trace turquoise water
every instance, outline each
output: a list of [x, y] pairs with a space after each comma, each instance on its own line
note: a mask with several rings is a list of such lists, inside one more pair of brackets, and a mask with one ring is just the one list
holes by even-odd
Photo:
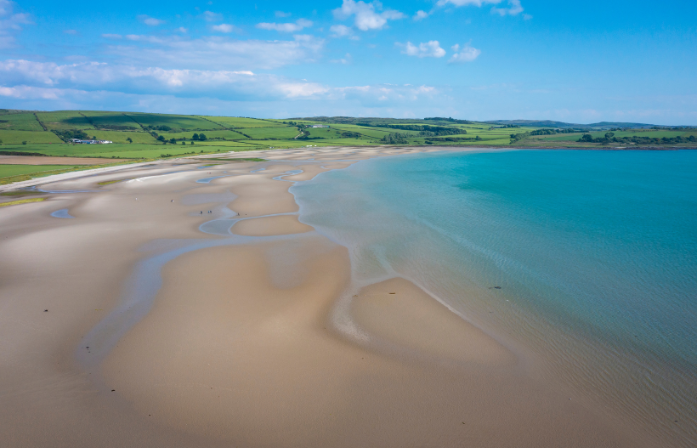
[[535, 150], [405, 156], [367, 160], [343, 170], [331, 171], [291, 189], [301, 207], [301, 219], [350, 249], [356, 283], [367, 284], [397, 275], [408, 278], [513, 348], [529, 350], [546, 372], [639, 422], [650, 432], [687, 446], [694, 446], [697, 436], [697, 151], [558, 151]]

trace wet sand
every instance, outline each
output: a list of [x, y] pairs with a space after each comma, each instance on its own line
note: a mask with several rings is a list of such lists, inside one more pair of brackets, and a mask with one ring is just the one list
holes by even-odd
[[[0, 209], [0, 441], [11, 447], [169, 446], [174, 447], [228, 446], [309, 447], [402, 446], [541, 447], [633, 447], [660, 446], [620, 416], [612, 417], [582, 396], [538, 374], [531, 359], [459, 317], [405, 279], [393, 279], [353, 292], [348, 251], [297, 220], [298, 207], [288, 189], [294, 181], [307, 181], [322, 171], [343, 168], [360, 159], [416, 151], [393, 148], [302, 149], [230, 155], [236, 157], [263, 157], [268, 161], [224, 163], [202, 169], [205, 157], [135, 167], [47, 184], [46, 190], [95, 190], [87, 193], [49, 194], [47, 201]], [[113, 346], [104, 341], [119, 329], [103, 324], [128, 302], [141, 263], [162, 258], [161, 272], [149, 279], [155, 295], [142, 314], [118, 320], [124, 332]], [[229, 216], [235, 214], [230, 236], [209, 235], [198, 229], [204, 222]], [[74, 219], [52, 218], [50, 213], [65, 208]], [[212, 176], [223, 176], [203, 185], [195, 181]], [[100, 181], [125, 180], [99, 188]]]

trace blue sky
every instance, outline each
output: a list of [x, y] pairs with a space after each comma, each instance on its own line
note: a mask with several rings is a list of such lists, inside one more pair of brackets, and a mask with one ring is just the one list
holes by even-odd
[[620, 121], [697, 125], [697, 1], [588, 0], [581, 2], [538, 0], [430, 0], [370, 2], [347, 0], [317, 2], [243, 1], [133, 1], [102, 2], [75, 0], [69, 2], [0, 0], [0, 108], [51, 110], [68, 109], [118, 110], [267, 117], [274, 118], [325, 115], [411, 117], [450, 116], [465, 119], [549, 119], [573, 122]]

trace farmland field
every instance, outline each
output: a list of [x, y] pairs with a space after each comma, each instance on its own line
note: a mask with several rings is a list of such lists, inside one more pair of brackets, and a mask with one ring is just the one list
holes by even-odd
[[36, 114], [40, 121], [50, 130], [56, 129], [58, 130], [81, 129], [94, 129], [87, 119], [79, 113], [75, 111], [62, 111], [58, 112], [39, 112]]
[[246, 134], [250, 135], [254, 139], [292, 139], [300, 133], [295, 127], [266, 127], [264, 128], [252, 128], [241, 130]]
[[209, 116], [204, 117], [227, 128], [251, 128], [262, 127], [285, 126], [282, 122], [267, 120], [263, 120], [251, 118], [231, 117], [218, 116], [218, 117]]
[[125, 114], [116, 112], [83, 112], [87, 120], [97, 128], [106, 127], [112, 127], [116, 129], [126, 128], [126, 130], [142, 130], [141, 126], [132, 119], [132, 118]]
[[[507, 126], [445, 119], [434, 120], [336, 117], [295, 118], [280, 120], [237, 117], [172, 115], [129, 112], [77, 111], [35, 112], [1, 110], [0, 115], [0, 152], [9, 155], [17, 154], [94, 158], [96, 164], [127, 159], [141, 160], [264, 149], [315, 146], [427, 145], [431, 146], [498, 147], [562, 147], [581, 148], [653, 145], [671, 147], [696, 147], [697, 143], [688, 139], [697, 136], [697, 128], [660, 129], [627, 129], [614, 131], [614, 139], [604, 139], [607, 131], [588, 127], [572, 134], [559, 129], [520, 125]], [[87, 145], [62, 143], [72, 138], [93, 138], [115, 142], [107, 145]], [[437, 135], [422, 136], [418, 130], [398, 129], [404, 125], [437, 126]], [[590, 132], [595, 142], [577, 142], [585, 132]], [[549, 135], [529, 135], [537, 129], [550, 129]], [[194, 133], [206, 135], [207, 141], [192, 141]], [[646, 138], [642, 141], [617, 140], [626, 137]], [[325, 124], [326, 128], [311, 128], [312, 124]], [[34, 173], [38, 164], [27, 169]], [[165, 143], [158, 141], [156, 137], [167, 139]], [[467, 134], [456, 134], [465, 129]], [[168, 143], [175, 138], [176, 144]], [[41, 123], [50, 130], [45, 131]]]
[[12, 130], [35, 131], [43, 131], [43, 129], [33, 113], [22, 113], [20, 114], [10, 114], [0, 115], [0, 130]]
[[[56, 143], [61, 144], [63, 143], [53, 132], [39, 131], [0, 130], [0, 139], [4, 145], [21, 144], [25, 141], [28, 143]], [[0, 152], [5, 148], [0, 145]]]
[[[679, 131], [663, 131], [655, 130], [645, 131], [617, 131], [613, 132], [614, 136], [618, 138], [629, 137], [661, 138], [665, 137], [670, 138], [681, 136], [685, 137], [693, 134]], [[568, 134], [545, 136], [538, 136], [547, 141], [577, 141], [584, 133], [575, 133], [573, 134]], [[594, 138], [603, 138], [607, 131], [602, 131], [598, 132], [590, 132], [590, 135]]]
[[[247, 137], [238, 132], [231, 130], [215, 130], [211, 131], [207, 131], [203, 132], [208, 139], [215, 139], [219, 138], [221, 139], [236, 140], [247, 139]], [[177, 140], [184, 140], [191, 141], [195, 132], [191, 131], [186, 132], [158, 132], [158, 134], [163, 136], [167, 140], [174, 138]], [[245, 130], [240, 130], [241, 132], [245, 132]], [[199, 131], [198, 134], [203, 133]]]
[[33, 174], [38, 174], [43, 172], [63, 170], [77, 168], [77, 166], [49, 165], [4, 165], [0, 164], [0, 179], [15, 176]]
[[126, 140], [129, 138], [135, 143], [153, 144], [157, 143], [154, 137], [148, 133], [144, 132], [120, 131], [114, 131], [94, 130], [87, 133], [91, 136], [95, 136], [99, 140], [105, 140], [112, 141], [115, 143], [130, 143]]
[[163, 126], [167, 126], [174, 130], [211, 130], [222, 129], [223, 127], [203, 118], [192, 116], [169, 115], [159, 114], [127, 113], [127, 115], [143, 126], [150, 126], [154, 127]]

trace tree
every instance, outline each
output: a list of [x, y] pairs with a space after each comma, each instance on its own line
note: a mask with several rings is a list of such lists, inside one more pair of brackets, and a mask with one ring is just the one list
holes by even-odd
[[605, 138], [607, 139], [611, 139], [615, 134], [612, 132], [608, 132], [605, 134]]
[[198, 141], [200, 137], [199, 136], [197, 133], [194, 133], [192, 137], [192, 140], [197, 141]]
[[581, 142], [585, 142], [592, 143], [593, 141], [593, 137], [590, 135], [592, 134], [585, 134], [577, 141]]
[[22, 145], [26, 145], [27, 143], [27, 141], [22, 141]]
[[175, 138], [171, 138], [169, 142], [172, 144], [176, 144], [176, 140]]
[[164, 137], [160, 135], [160, 136], [157, 137], [157, 140], [162, 142], [165, 143], [166, 143], [166, 141]]
[[186, 145], [185, 141], [182, 141], [182, 145]]
[[126, 140], [130, 143], [134, 143], [133, 142], [132, 138], [128, 137]]
[[189, 143], [192, 145], [194, 145], [194, 142], [192, 141]]
[[199, 136], [199, 140], [201, 141], [205, 141], [207, 140], [207, 136], [205, 134], [201, 133]]

